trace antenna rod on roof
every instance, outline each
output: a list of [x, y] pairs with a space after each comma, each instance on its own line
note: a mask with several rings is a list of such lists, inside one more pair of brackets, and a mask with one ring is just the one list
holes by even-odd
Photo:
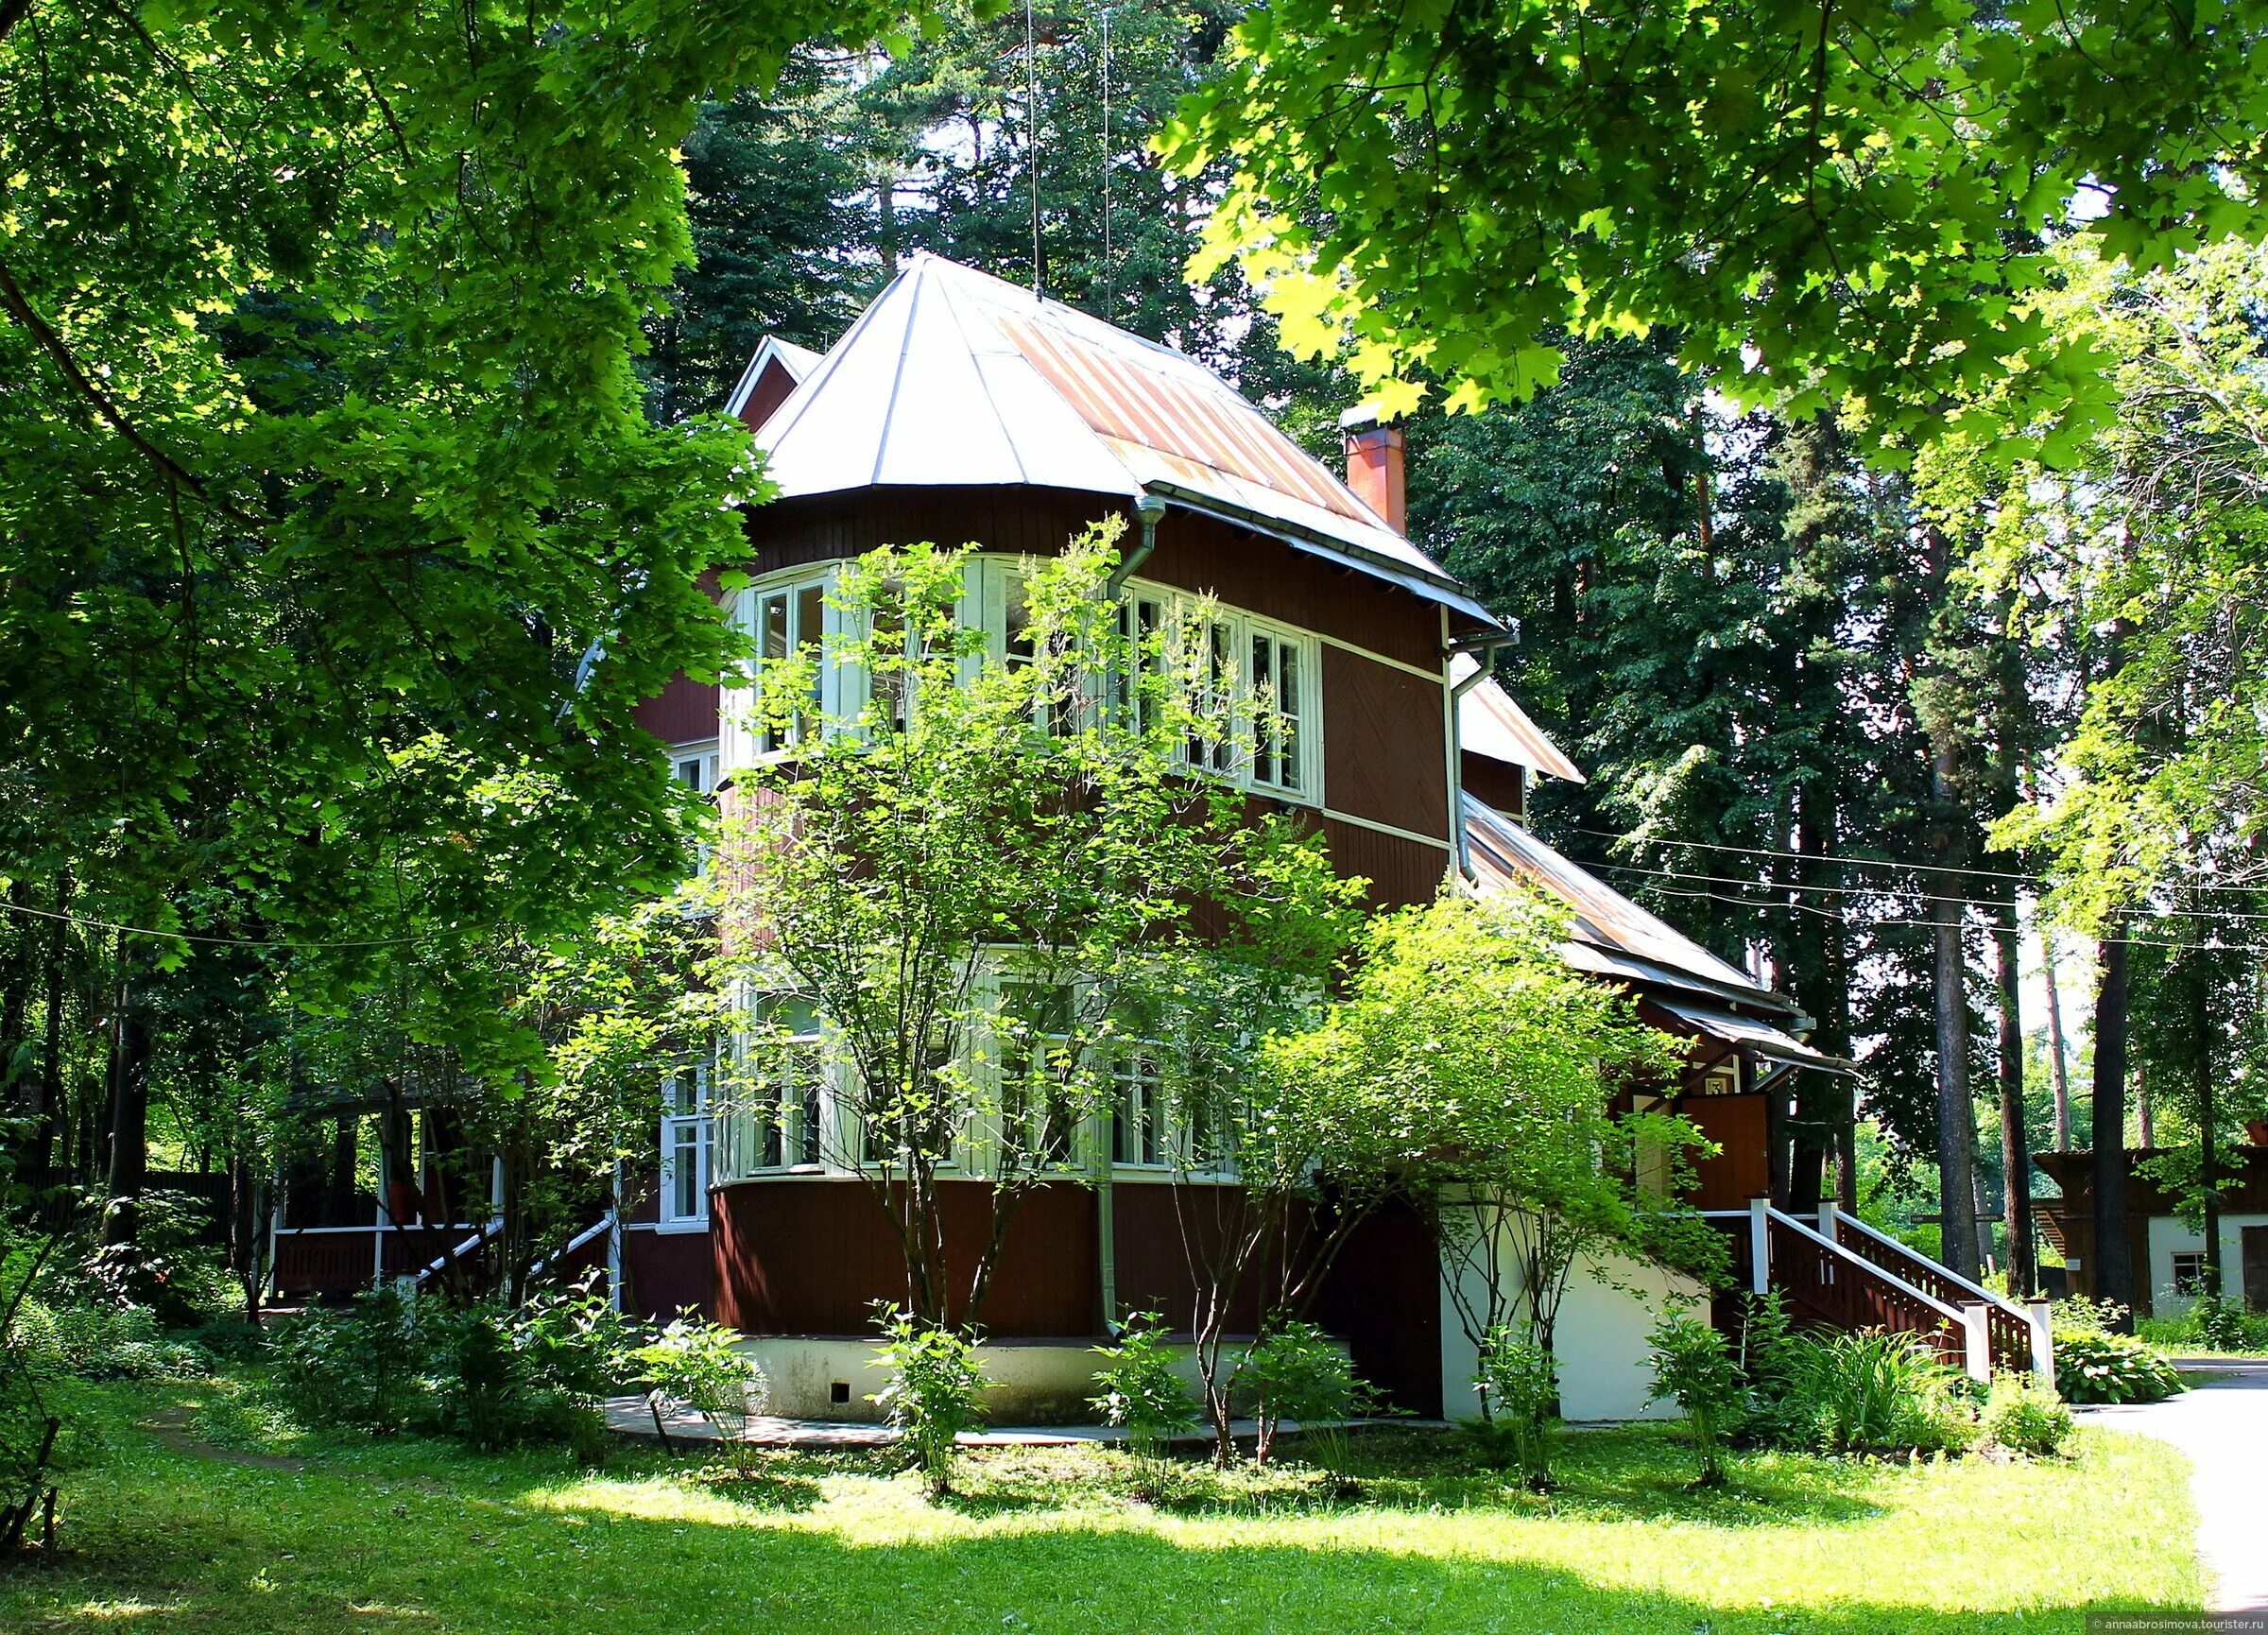
[[1031, 220], [1033, 257], [1033, 289], [1036, 297], [1045, 298], [1041, 238], [1040, 121], [1034, 0], [1025, 0], [1027, 76], [1027, 138], [1031, 181]]

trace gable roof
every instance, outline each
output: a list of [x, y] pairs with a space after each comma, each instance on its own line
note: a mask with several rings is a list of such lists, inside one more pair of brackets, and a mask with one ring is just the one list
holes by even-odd
[[782, 498], [885, 486], [1025, 485], [1132, 498], [1148, 492], [1193, 510], [1215, 514], [1418, 594], [1493, 628], [1497, 622], [1454, 580], [1218, 377], [1188, 356], [939, 256], [917, 254], [756, 433]]
[[767, 370], [777, 370], [791, 386], [801, 383], [822, 360], [822, 354], [767, 333], [723, 405], [723, 413], [740, 419]]
[[[1535, 723], [1492, 676], [1468, 688], [1457, 712], [1460, 749], [1493, 760], [1524, 767], [1578, 784], [1588, 783], [1584, 774]], [[1469, 654], [1458, 653], [1452, 656], [1450, 675], [1452, 685], [1462, 685], [1479, 668], [1479, 661]]]

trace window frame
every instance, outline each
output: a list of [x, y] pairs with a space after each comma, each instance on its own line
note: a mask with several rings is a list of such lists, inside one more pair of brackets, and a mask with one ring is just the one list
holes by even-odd
[[2171, 1292], [2177, 1299], [2201, 1299], [2206, 1292], [2208, 1257], [2204, 1248], [2193, 1249], [2177, 1249], [2170, 1251], [2169, 1265]]
[[[710, 1230], [709, 1194], [714, 1179], [715, 1116], [713, 1096], [713, 1063], [691, 1057], [674, 1066], [664, 1077], [660, 1125], [656, 1230], [691, 1232]], [[680, 1154], [689, 1147], [694, 1157], [693, 1211], [681, 1211], [677, 1206]], [[679, 1095], [690, 1074], [694, 1098], [690, 1110], [684, 1108]]]
[[[846, 714], [843, 666], [839, 661], [843, 632], [835, 597], [840, 564], [783, 568], [757, 578], [741, 592], [735, 621], [752, 645], [748, 663], [749, 707], [735, 724], [743, 742], [730, 760], [735, 766], [774, 764], [791, 758], [808, 736], [833, 733]], [[817, 647], [817, 675], [810, 714], [777, 743], [766, 743], [771, 731], [760, 719], [766, 663], [765, 621], [766, 605], [777, 600], [786, 612], [782, 639], [789, 655], [810, 646]], [[802, 629], [809, 593], [816, 592], [817, 634]]]

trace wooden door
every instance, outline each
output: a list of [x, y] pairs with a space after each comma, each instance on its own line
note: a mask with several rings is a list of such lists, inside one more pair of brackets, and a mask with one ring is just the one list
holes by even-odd
[[2252, 1312], [2268, 1313], [2268, 1226], [2246, 1226], [2242, 1232], [2242, 1266], [2243, 1294], [2246, 1305]]
[[1765, 1097], [1760, 1093], [1726, 1095], [1689, 1095], [1678, 1099], [1676, 1110], [1722, 1150], [1696, 1162], [1695, 1206], [1705, 1210], [1744, 1209], [1751, 1198], [1767, 1193], [1770, 1177]]

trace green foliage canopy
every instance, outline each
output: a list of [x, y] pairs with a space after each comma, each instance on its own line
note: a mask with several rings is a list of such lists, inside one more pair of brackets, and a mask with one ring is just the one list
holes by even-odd
[[1452, 406], [1529, 394], [1556, 376], [1559, 335], [1675, 329], [1686, 357], [1738, 398], [1779, 398], [1798, 413], [1849, 402], [1882, 434], [1927, 435], [1948, 387], [2006, 377], [2024, 406], [2084, 423], [2105, 406], [2085, 338], [2056, 333], [2035, 301], [2053, 272], [2042, 240], [2072, 233], [2102, 253], [2153, 261], [2228, 236], [2261, 237], [2268, 89], [2256, 64], [2268, 10], [2247, 0], [2193, 13], [2117, 1], [2076, 9], [2047, 0], [1994, 7], [1772, 1], [1710, 6], [1436, 0], [1393, 9], [1279, 0], [1246, 16], [1225, 74], [1194, 95], [1164, 145], [1176, 166], [1234, 161], [1200, 273], [1233, 256], [1264, 289], [1295, 351], [1342, 349], [1389, 413], [1415, 405], [1420, 374], [1452, 384]]

